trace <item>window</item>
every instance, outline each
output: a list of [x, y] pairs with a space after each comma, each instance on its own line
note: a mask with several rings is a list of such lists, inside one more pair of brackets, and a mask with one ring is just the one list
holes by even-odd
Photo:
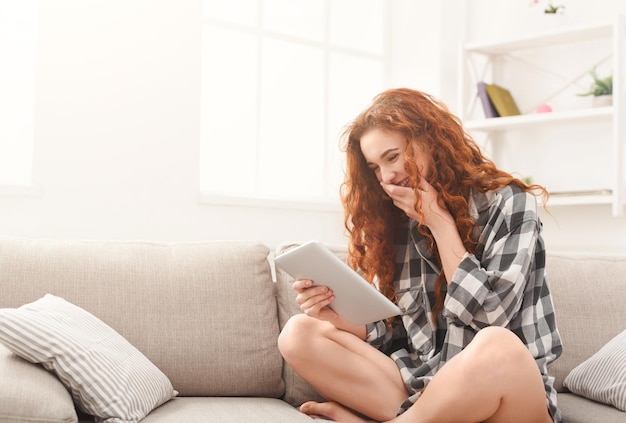
[[0, 73], [0, 185], [9, 190], [11, 186], [26, 186], [32, 184], [32, 165], [35, 75], [36, 35], [36, 0], [0, 1], [0, 56], [2, 60]]
[[343, 127], [352, 119], [387, 85], [389, 60], [387, 51], [389, 7], [385, 0], [204, 0], [202, 82], [202, 136], [200, 166], [200, 187], [204, 197], [214, 202], [217, 198], [259, 200], [266, 203], [338, 204], [343, 162], [339, 139]]

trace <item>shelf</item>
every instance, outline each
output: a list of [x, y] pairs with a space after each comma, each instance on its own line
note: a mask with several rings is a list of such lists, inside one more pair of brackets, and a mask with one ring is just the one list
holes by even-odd
[[588, 193], [580, 193], [574, 192], [570, 194], [566, 193], [552, 194], [551, 193], [546, 207], [555, 206], [588, 205], [611, 205], [614, 199], [611, 190], [598, 190], [597, 193], [590, 192]]
[[570, 121], [580, 122], [607, 119], [612, 117], [613, 107], [599, 107], [593, 108], [569, 111], [531, 114], [475, 120], [465, 121], [464, 125], [466, 129], [480, 131], [501, 131], [515, 129], [544, 124], [566, 123]]
[[549, 45], [575, 43], [597, 39], [612, 37], [613, 26], [610, 24], [603, 24], [601, 25], [572, 26], [565, 29], [556, 29], [530, 35], [511, 38], [503, 41], [486, 43], [480, 42], [470, 42], [465, 45], [465, 51], [471, 53], [477, 53], [491, 55], [505, 54], [515, 50], [520, 50], [536, 48], [540, 48]]
[[[626, 15], [616, 15], [613, 23], [576, 25], [494, 40], [490, 42], [468, 41], [463, 45], [459, 55], [461, 71], [459, 81], [459, 116], [462, 120], [466, 131], [471, 134], [478, 133], [485, 138], [483, 147], [509, 168], [522, 169], [533, 152], [516, 158], [509, 147], [504, 145], [509, 139], [514, 143], [520, 143], [519, 131], [532, 131], [532, 136], [539, 140], [547, 140], [557, 137], [561, 127], [570, 131], [598, 131], [599, 136], [610, 141], [610, 145], [589, 141], [591, 159], [595, 166], [602, 166], [602, 174], [598, 176], [597, 184], [606, 189], [596, 191], [552, 193], [547, 206], [610, 205], [614, 216], [624, 216], [626, 206]], [[476, 108], [482, 104], [476, 94], [476, 83], [490, 79], [496, 84], [506, 80], [507, 71], [511, 66], [524, 71], [527, 57], [546, 66], [542, 71], [552, 76], [560, 75], [558, 55], [563, 54], [565, 59], [581, 59], [581, 67], [597, 65], [598, 57], [588, 58], [584, 52], [592, 49], [602, 50], [599, 56], [610, 58], [611, 73], [613, 77], [613, 106], [596, 108], [572, 109], [573, 103], [565, 103], [566, 111], [555, 107], [555, 111], [548, 113], [528, 113], [521, 115], [485, 119]], [[566, 78], [571, 81], [553, 90], [549, 83], [531, 86], [536, 75], [532, 73], [517, 75], [513, 72], [508, 74], [509, 80], [504, 84], [508, 86], [528, 87], [527, 101], [536, 100], [536, 104], [544, 103], [547, 91], [561, 93], [580, 78], [573, 73]], [[582, 175], [563, 174], [562, 178], [569, 181], [572, 188], [586, 185], [589, 181], [580, 179]], [[542, 169], [532, 162], [529, 167], [538, 179], [551, 169]], [[572, 152], [575, 158], [585, 159], [585, 143], [580, 149]], [[591, 167], [586, 171], [594, 173], [595, 168]], [[581, 69], [581, 75], [586, 75], [587, 70]], [[528, 105], [526, 110], [535, 110]], [[540, 142], [536, 148], [542, 148]]]

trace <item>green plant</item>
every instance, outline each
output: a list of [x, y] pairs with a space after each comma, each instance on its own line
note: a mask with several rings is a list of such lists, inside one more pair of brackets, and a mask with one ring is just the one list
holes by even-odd
[[550, 1], [544, 10], [544, 13], [549, 14], [555, 14], [564, 11], [565, 7], [566, 6], [560, 5], [553, 5]]
[[[564, 13], [565, 7], [564, 5], [555, 5], [552, 0], [549, 0], [545, 6], [544, 9], [544, 13], [547, 14], [551, 14]], [[540, 3], [540, 0], [531, 0], [531, 5], [538, 4]]]
[[611, 95], [612, 93], [612, 75], [604, 77], [599, 77], [595, 69], [589, 72], [593, 79], [593, 82], [590, 88], [587, 92], [579, 94], [577, 95], [583, 96], [594, 95], [592, 96]]

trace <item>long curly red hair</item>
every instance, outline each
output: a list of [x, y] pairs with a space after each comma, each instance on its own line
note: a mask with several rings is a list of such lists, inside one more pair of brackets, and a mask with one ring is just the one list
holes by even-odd
[[[431, 157], [429, 182], [440, 194], [440, 198], [454, 219], [466, 249], [473, 254], [479, 242], [475, 234], [476, 222], [470, 215], [468, 205], [471, 189], [486, 192], [510, 184], [517, 185], [526, 191], [543, 196], [547, 201], [547, 193], [543, 187], [536, 185], [529, 185], [496, 167], [492, 161], [485, 157], [476, 143], [464, 130], [461, 122], [443, 103], [426, 93], [405, 88], [387, 90], [376, 96], [370, 106], [365, 110], [346, 128], [342, 137], [347, 158], [345, 179], [341, 191], [344, 210], [344, 223], [350, 237], [348, 249], [348, 262], [350, 266], [361, 271], [370, 283], [376, 283], [384, 295], [393, 300], [395, 296], [393, 281], [396, 275], [395, 246], [399, 239], [408, 219], [404, 212], [397, 208], [383, 190], [373, 171], [369, 168], [360, 148], [360, 139], [367, 132], [376, 128], [401, 134], [407, 139], [407, 148], [405, 152], [405, 169], [416, 191], [416, 210], [420, 211], [420, 197], [417, 187], [421, 176], [414, 158], [414, 147], [419, 144]], [[432, 310], [437, 315], [443, 308], [445, 277], [442, 271], [436, 282], [437, 302]], [[429, 230], [418, 220], [418, 231], [430, 241], [431, 248], [439, 258], [436, 244]]]

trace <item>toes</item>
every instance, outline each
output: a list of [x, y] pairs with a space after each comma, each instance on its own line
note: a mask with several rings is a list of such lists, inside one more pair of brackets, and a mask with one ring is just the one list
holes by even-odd
[[300, 411], [303, 413], [313, 417], [321, 417], [327, 419], [334, 420], [333, 411], [333, 404], [326, 402], [320, 403], [313, 401], [308, 402], [304, 403], [300, 406]]

